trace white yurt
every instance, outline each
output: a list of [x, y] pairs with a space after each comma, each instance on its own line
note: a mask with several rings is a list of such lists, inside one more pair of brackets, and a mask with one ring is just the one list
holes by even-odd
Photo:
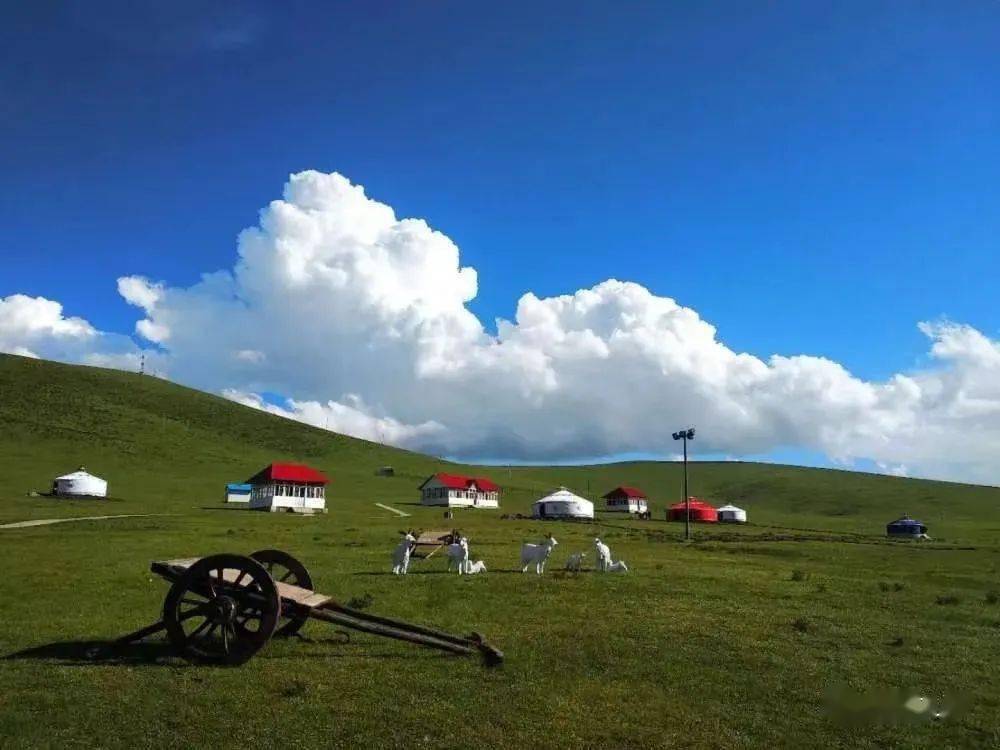
[[747, 514], [745, 510], [733, 505], [727, 505], [717, 508], [717, 519], [719, 523], [747, 523]]
[[53, 482], [53, 493], [58, 496], [85, 497], [107, 497], [107, 481], [88, 473], [82, 465], [77, 471], [58, 477]]
[[532, 518], [544, 519], [549, 518], [563, 518], [594, 519], [594, 506], [592, 502], [573, 493], [563, 486], [556, 491], [539, 499], [533, 505]]

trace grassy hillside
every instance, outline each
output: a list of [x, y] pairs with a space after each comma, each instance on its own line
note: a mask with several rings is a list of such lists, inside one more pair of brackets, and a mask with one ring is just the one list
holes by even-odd
[[[999, 641], [1000, 490], [814, 469], [739, 463], [697, 463], [691, 469], [695, 493], [748, 508], [752, 524], [738, 529], [698, 527], [696, 544], [680, 544], [680, 525], [601, 514], [594, 524], [501, 520], [499, 512], [462, 511], [456, 519], [491, 572], [471, 579], [445, 575], [438, 559], [417, 564], [405, 580], [388, 575], [388, 557], [400, 527], [442, 527], [441, 510], [419, 508], [415, 486], [443, 461], [310, 428], [151, 377], [0, 356], [0, 522], [99, 514], [158, 513], [166, 515], [0, 531], [0, 742], [2, 747], [230, 747], [275, 744], [291, 747], [591, 747], [990, 747], [999, 745], [1000, 692], [994, 657]], [[155, 620], [167, 586], [147, 573], [150, 559], [233, 551], [246, 553], [262, 547], [284, 547], [308, 563], [319, 589], [342, 600], [369, 595], [373, 610], [459, 630], [481, 629], [506, 649], [509, 662], [500, 670], [359, 634], [345, 645], [329, 625], [309, 623], [304, 641], [275, 642], [238, 670], [192, 666], [154, 645], [112, 663], [87, 661], [89, 646]], [[622, 482], [646, 488], [657, 512], [682, 494], [677, 464], [645, 462], [583, 467], [478, 468], [505, 486], [502, 513], [526, 512], [536, 496], [561, 484], [593, 497]], [[306, 461], [332, 475], [327, 514], [312, 519], [228, 509], [221, 506], [221, 486], [282, 458]], [[840, 685], [859, 691], [911, 688], [932, 697], [967, 696], [966, 713], [944, 721], [845, 726], [824, 713], [824, 694]], [[109, 480], [113, 500], [69, 502], [27, 496], [80, 463]], [[570, 575], [557, 570], [569, 552], [587, 549], [599, 533], [632, 568], [629, 576]], [[560, 540], [548, 574], [540, 579], [516, 571], [518, 545], [549, 530]], [[884, 541], [884, 524], [904, 511], [930, 524], [933, 543], [918, 545]], [[374, 505], [378, 501], [412, 514], [403, 519]], [[393, 465], [395, 478], [376, 477], [376, 467]]]
[[[444, 468], [458, 472], [467, 468], [418, 454], [336, 434], [260, 412], [218, 397], [147, 376], [0, 355], [0, 419], [6, 427], [0, 435], [0, 451], [9, 467], [0, 478], [0, 519], [89, 511], [85, 506], [25, 498], [30, 489], [45, 490], [53, 477], [82, 464], [109, 480], [116, 512], [168, 512], [218, 504], [224, 482], [242, 480], [272, 460], [302, 460], [325, 470], [333, 479], [329, 505], [371, 499], [411, 502], [419, 497], [414, 488], [431, 472]], [[1000, 529], [1000, 489], [839, 471], [736, 462], [694, 462], [690, 470], [692, 492], [719, 503], [727, 501], [749, 508], [754, 525], [833, 531], [880, 536], [886, 522], [905, 512], [928, 522], [936, 534], [956, 542], [995, 538]], [[536, 497], [562, 484], [595, 500], [608, 489], [623, 483], [645, 488], [660, 519], [665, 506], [682, 498], [682, 466], [667, 462], [630, 462], [594, 466], [469, 468], [489, 475], [505, 487], [504, 511], [527, 513]], [[375, 477], [380, 465], [393, 465], [395, 478]]]

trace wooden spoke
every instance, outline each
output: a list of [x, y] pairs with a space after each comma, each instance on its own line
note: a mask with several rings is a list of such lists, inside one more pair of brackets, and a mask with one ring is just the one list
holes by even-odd
[[[268, 549], [252, 553], [251, 557], [261, 563], [275, 581], [313, 590], [313, 582], [308, 571], [302, 563], [292, 556], [280, 550]], [[276, 634], [286, 636], [292, 635], [298, 632], [308, 619], [308, 615], [295, 607], [283, 606], [278, 628]]]
[[204, 632], [206, 628], [212, 624], [211, 620], [205, 619], [203, 623], [196, 628], [189, 636], [189, 638], [196, 638]]
[[[164, 603], [163, 622], [172, 643], [191, 658], [226, 664], [240, 664], [248, 659], [267, 642], [277, 626], [280, 613], [280, 601], [274, 581], [263, 566], [251, 558], [226, 554], [212, 556], [195, 562], [174, 583]], [[227, 570], [232, 581], [226, 581]]]

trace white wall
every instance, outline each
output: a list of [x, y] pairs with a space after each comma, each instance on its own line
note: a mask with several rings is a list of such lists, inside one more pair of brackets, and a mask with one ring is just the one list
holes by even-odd
[[499, 508], [499, 492], [475, 492], [427, 485], [422, 491], [421, 504], [427, 506], [493, 508]]
[[60, 495], [105, 497], [107, 493], [107, 482], [95, 476], [83, 473], [76, 473], [56, 478], [56, 492]]
[[250, 509], [275, 511], [286, 510], [325, 510], [325, 487], [319, 486], [299, 485], [281, 482], [255, 486], [251, 493], [249, 504]]

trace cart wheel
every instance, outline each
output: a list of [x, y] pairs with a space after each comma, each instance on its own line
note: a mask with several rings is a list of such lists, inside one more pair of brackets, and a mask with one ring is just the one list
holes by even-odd
[[[306, 567], [297, 559], [284, 551], [273, 549], [266, 549], [254, 552], [250, 556], [255, 560], [261, 563], [276, 582], [291, 584], [306, 589], [313, 590], [313, 581]], [[281, 616], [275, 635], [288, 636], [296, 634], [302, 627], [308, 619], [308, 615], [296, 610], [294, 603], [283, 603]]]
[[195, 563], [173, 584], [164, 601], [163, 620], [170, 640], [182, 653], [197, 660], [232, 665], [242, 664], [261, 648], [275, 631], [280, 613], [280, 601], [275, 584], [265, 568], [256, 560], [236, 554], [219, 554], [203, 558]]

